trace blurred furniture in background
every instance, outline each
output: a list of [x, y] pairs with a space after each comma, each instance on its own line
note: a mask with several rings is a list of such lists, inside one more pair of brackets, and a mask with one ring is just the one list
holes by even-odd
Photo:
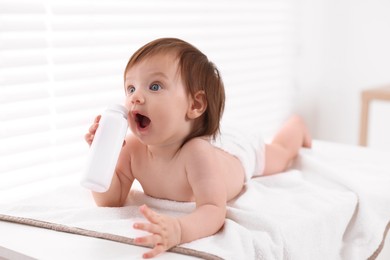
[[367, 146], [368, 129], [369, 117], [370, 102], [374, 100], [390, 101], [390, 85], [387, 86], [365, 90], [364, 90], [361, 95], [361, 116], [360, 135], [360, 139], [359, 144], [363, 146]]

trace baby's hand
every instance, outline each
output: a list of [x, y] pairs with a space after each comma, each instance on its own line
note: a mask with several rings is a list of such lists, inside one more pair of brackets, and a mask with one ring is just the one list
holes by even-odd
[[95, 118], [94, 122], [89, 129], [89, 131], [84, 137], [85, 141], [90, 145], [92, 144], [96, 131], [99, 125], [99, 123], [101, 116], [99, 115]]
[[152, 235], [141, 237], [135, 238], [134, 242], [139, 245], [146, 246], [151, 246], [152, 250], [148, 252], [143, 255], [144, 258], [150, 258], [168, 250], [173, 247], [179, 244], [181, 240], [181, 227], [178, 219], [171, 217], [163, 215], [158, 214], [149, 208], [145, 204], [139, 208], [141, 212], [150, 223], [135, 223], [133, 227], [137, 229], [149, 232]]

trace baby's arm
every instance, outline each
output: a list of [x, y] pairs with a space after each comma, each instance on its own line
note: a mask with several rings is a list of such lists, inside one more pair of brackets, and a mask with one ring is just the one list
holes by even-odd
[[225, 220], [227, 195], [226, 187], [218, 160], [216, 160], [215, 148], [210, 145], [199, 140], [195, 140], [196, 143], [191, 144], [197, 147], [190, 153], [190, 157], [188, 160], [187, 177], [194, 194], [196, 202], [196, 210], [192, 213], [179, 218], [181, 229], [181, 243], [186, 243], [204, 237], [215, 234], [223, 225]]
[[[105, 193], [92, 192], [95, 201], [98, 206], [104, 206], [109, 207], [122, 206], [125, 202], [130, 189], [134, 179], [131, 174], [130, 166], [129, 145], [131, 142], [128, 137], [121, 150], [110, 187]], [[90, 128], [89, 127], [89, 132], [85, 135], [85, 139], [88, 144], [91, 145], [93, 141], [101, 117], [97, 116], [94, 122]]]
[[149, 258], [167, 250], [176, 245], [184, 243], [215, 234], [224, 224], [226, 212], [226, 187], [223, 179], [218, 160], [216, 159], [215, 150], [210, 144], [203, 140], [195, 139], [186, 144], [181, 152], [185, 152], [186, 168], [187, 177], [190, 184], [196, 200], [196, 209], [191, 213], [178, 218], [158, 214], [145, 206], [141, 206], [140, 210], [150, 223], [136, 223], [134, 228], [144, 230], [153, 233], [149, 236], [136, 238], [135, 242], [140, 245], [144, 245], [153, 246], [152, 250], [143, 255], [145, 258]]

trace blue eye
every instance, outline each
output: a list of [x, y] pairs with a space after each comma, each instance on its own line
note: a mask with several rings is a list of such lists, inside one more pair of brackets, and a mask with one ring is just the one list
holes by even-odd
[[128, 86], [127, 89], [127, 94], [131, 94], [135, 92], [135, 87], [133, 86]]
[[153, 84], [148, 88], [153, 91], [157, 91], [161, 89], [161, 86], [158, 84], [155, 83]]

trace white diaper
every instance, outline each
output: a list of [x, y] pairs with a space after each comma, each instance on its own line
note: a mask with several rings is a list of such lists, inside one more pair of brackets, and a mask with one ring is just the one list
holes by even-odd
[[229, 153], [238, 158], [241, 162], [245, 171], [246, 181], [250, 179], [255, 176], [259, 176], [263, 174], [264, 170], [265, 162], [265, 145], [263, 139], [260, 135], [252, 135], [233, 128], [225, 128], [221, 130], [221, 133], [217, 136], [216, 140], [211, 142], [215, 146]]

